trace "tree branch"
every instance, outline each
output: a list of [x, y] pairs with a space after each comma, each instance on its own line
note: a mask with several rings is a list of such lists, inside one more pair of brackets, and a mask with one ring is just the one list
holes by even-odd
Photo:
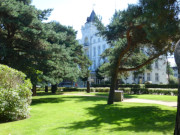
[[133, 68], [119, 68], [119, 72], [130, 71], [134, 71], [139, 69], [148, 64], [153, 60], [157, 58], [161, 55], [165, 53], [169, 50], [170, 47], [167, 47], [165, 50], [159, 53], [154, 55], [154, 56], [150, 58], [140, 65], [137, 66]]

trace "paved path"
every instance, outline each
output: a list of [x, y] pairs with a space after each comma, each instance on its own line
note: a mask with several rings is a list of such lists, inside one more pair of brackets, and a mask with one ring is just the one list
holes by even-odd
[[129, 102], [142, 103], [147, 103], [158, 104], [172, 107], [177, 107], [177, 102], [170, 102], [155, 100], [141, 99], [134, 98], [130, 98], [128, 99], [124, 99], [123, 103], [124, 102]]
[[[134, 98], [126, 98], [122, 101], [124, 102], [128, 102], [141, 103], [157, 104], [168, 106], [173, 107], [177, 107], [177, 102], [170, 102], [155, 100], [142, 99]], [[75, 94], [77, 93], [73, 94], [65, 93], [62, 95], [68, 95], [83, 96], [89, 96], [102, 97], [107, 98], [107, 96], [102, 96], [98, 95], [100, 96], [94, 95], [88, 95], [79, 93]]]

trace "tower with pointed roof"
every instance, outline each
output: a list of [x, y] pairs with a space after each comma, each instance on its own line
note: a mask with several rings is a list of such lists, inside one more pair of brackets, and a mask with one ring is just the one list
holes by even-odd
[[91, 80], [92, 80], [96, 83], [98, 83], [100, 81], [96, 79], [95, 72], [98, 67], [103, 63], [103, 61], [100, 56], [105, 49], [108, 48], [108, 45], [106, 41], [101, 37], [97, 35], [98, 32], [96, 26], [94, 25], [96, 16], [96, 14], [94, 10], [93, 9], [89, 17], [87, 17], [86, 23], [82, 26], [81, 30], [82, 34], [82, 39], [80, 41], [81, 44], [83, 44], [85, 53], [86, 53], [89, 58], [92, 62], [92, 66], [90, 67], [91, 73]]

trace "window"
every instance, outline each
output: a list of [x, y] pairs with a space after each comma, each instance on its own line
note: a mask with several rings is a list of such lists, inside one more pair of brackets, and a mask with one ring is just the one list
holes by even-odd
[[151, 81], [150, 74], [151, 73], [147, 73], [147, 81]]
[[102, 54], [101, 53], [101, 48], [102, 47], [98, 46], [98, 55]]
[[159, 74], [157, 73], [155, 73], [155, 81], [158, 82], [159, 80]]
[[103, 46], [103, 53], [105, 51], [106, 47], [105, 43]]
[[96, 40], [94, 38], [93, 43], [96, 43]]
[[100, 60], [102, 59], [98, 58], [98, 66], [100, 66], [101, 65]]
[[158, 69], [159, 68], [158, 61], [159, 60], [155, 61], [155, 68]]
[[144, 83], [145, 79], [145, 74], [143, 72], [142, 76], [142, 80]]
[[100, 42], [100, 38], [98, 38], [98, 42]]
[[89, 57], [89, 51], [87, 50], [85, 50], [85, 54]]
[[96, 47], [93, 48], [94, 52], [94, 56], [93, 54], [94, 58], [96, 55]]
[[94, 71], [96, 68], [96, 60], [94, 60]]
[[87, 36], [84, 40], [84, 45], [87, 46], [89, 44]]

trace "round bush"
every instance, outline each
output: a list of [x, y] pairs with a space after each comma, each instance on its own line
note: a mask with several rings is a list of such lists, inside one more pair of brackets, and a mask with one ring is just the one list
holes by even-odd
[[32, 86], [31, 81], [26, 79], [25, 80], [26, 76], [25, 74], [21, 72], [4, 65], [0, 65], [0, 121], [3, 122], [17, 120], [27, 118], [29, 115], [29, 106], [31, 102], [32, 94], [31, 90]]

